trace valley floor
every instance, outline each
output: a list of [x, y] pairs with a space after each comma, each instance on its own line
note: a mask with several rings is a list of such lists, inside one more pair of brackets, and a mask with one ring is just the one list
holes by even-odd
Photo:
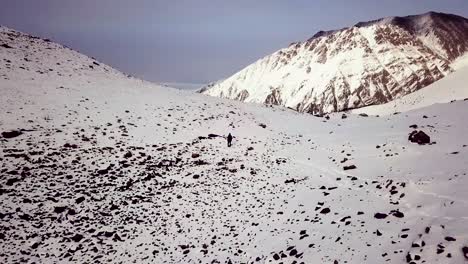
[[[394, 115], [381, 117], [332, 114], [329, 120], [278, 108], [267, 108], [161, 88], [136, 80], [88, 80], [84, 78], [68, 83], [48, 79], [1, 81], [0, 132], [23, 129], [20, 136], [0, 139], [0, 219], [0, 262], [93, 263], [452, 263], [465, 263], [463, 249], [468, 246], [468, 138], [468, 101], [459, 101]], [[432, 145], [411, 144], [407, 139], [413, 124], [431, 136]], [[233, 147], [228, 149], [223, 136], [230, 132], [235, 136]]]

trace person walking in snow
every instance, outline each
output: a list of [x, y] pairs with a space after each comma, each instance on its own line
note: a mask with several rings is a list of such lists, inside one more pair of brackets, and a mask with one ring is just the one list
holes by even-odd
[[230, 132], [227, 137], [227, 143], [228, 147], [231, 147], [232, 143], [231, 145], [233, 137], [232, 136]]

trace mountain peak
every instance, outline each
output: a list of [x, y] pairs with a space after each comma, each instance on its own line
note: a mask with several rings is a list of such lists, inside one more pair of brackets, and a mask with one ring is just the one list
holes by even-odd
[[206, 94], [250, 102], [269, 104], [278, 104], [304, 112], [319, 114], [340, 111], [388, 102], [425, 87], [453, 72], [452, 63], [468, 51], [468, 19], [454, 15], [432, 12], [424, 14], [400, 17], [396, 16], [358, 23], [351, 27], [336, 30], [320, 31], [307, 41], [296, 43], [260, 60], [229, 78], [202, 90]]
[[[468, 19], [456, 15], [432, 11], [430, 11], [425, 13], [416, 15], [402, 16], [393, 16], [367, 21], [360, 22], [356, 23], [353, 27], [361, 28], [376, 25], [395, 25], [403, 27], [407, 29], [421, 28], [421, 24], [422, 25], [432, 24], [435, 20], [442, 23], [448, 23], [452, 22], [457, 23], [468, 23]], [[330, 30], [321, 30], [314, 34], [308, 41], [312, 40], [316, 38], [325, 37], [341, 31], [348, 29], [352, 27], [343, 27], [345, 28]]]

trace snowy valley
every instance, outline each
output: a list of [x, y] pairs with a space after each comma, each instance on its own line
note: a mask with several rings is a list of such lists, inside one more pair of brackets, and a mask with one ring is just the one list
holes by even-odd
[[[357, 113], [331, 113], [323, 118], [277, 106], [268, 107], [162, 87], [130, 77], [100, 62], [58, 44], [2, 27], [0, 31], [0, 133], [0, 248], [0, 263], [341, 263], [465, 263], [468, 259], [468, 101], [464, 100], [468, 75], [456, 72], [434, 84], [443, 101], [434, 101], [430, 87], [418, 90], [421, 104], [401, 102], [375, 111], [379, 116], [368, 116]], [[449, 56], [426, 51], [414, 70], [423, 80], [398, 80], [390, 91], [392, 98], [423, 87], [418, 84], [438, 80], [452, 71]], [[430, 136], [430, 143], [422, 145], [408, 142], [408, 134], [415, 129], [422, 130]], [[230, 131], [235, 137], [233, 147], [227, 148], [224, 137]], [[343, 31], [338, 34], [352, 34], [370, 29], [363, 27]], [[458, 87], [456, 97], [443, 92], [450, 87]], [[299, 44], [301, 50], [321, 39]], [[290, 107], [298, 102], [292, 97], [284, 103]], [[321, 111], [336, 110], [324, 105]], [[258, 64], [270, 63], [268, 58]], [[249, 74], [238, 77], [249, 79]]]

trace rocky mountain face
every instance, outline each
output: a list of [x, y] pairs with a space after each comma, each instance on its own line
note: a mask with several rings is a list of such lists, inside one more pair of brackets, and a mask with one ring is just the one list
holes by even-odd
[[254, 63], [227, 79], [210, 85], [201, 90], [203, 94], [248, 102], [281, 105], [303, 112], [321, 114], [385, 103], [418, 90], [446, 76], [455, 70], [450, 65], [468, 51], [468, 19], [454, 15], [430, 12], [425, 14], [405, 17], [392, 17], [366, 22], [359, 23], [352, 27], [331, 31], [320, 31], [307, 41], [294, 43]]

